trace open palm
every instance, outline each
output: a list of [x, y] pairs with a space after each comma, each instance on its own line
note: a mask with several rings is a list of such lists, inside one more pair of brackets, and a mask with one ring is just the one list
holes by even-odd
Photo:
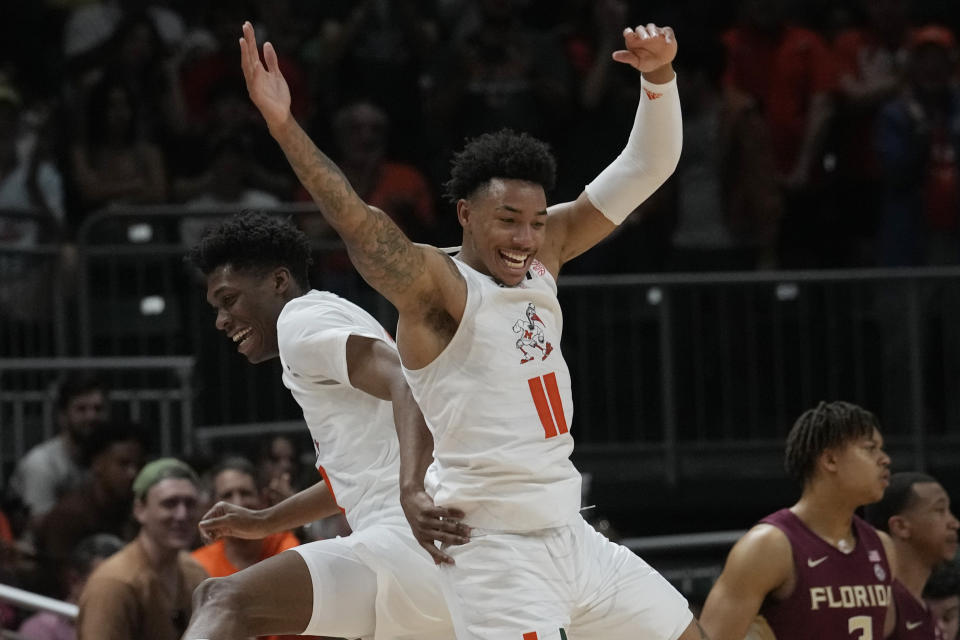
[[288, 85], [279, 68], [277, 55], [271, 43], [265, 43], [263, 49], [264, 65], [261, 61], [253, 28], [249, 21], [242, 26], [243, 36], [239, 41], [241, 54], [241, 65], [250, 98], [261, 113], [269, 127], [283, 123], [290, 115], [291, 98]]
[[673, 30], [669, 27], [658, 27], [652, 23], [645, 26], [639, 25], [635, 29], [628, 28], [624, 30], [624, 42], [626, 49], [614, 52], [613, 57], [616, 61], [630, 65], [642, 72], [647, 73], [655, 70], [673, 61], [677, 52], [677, 43]]

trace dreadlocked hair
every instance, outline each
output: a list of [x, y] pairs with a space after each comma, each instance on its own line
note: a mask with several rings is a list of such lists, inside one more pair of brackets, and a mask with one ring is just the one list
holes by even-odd
[[484, 134], [469, 141], [461, 152], [456, 153], [452, 161], [451, 178], [444, 184], [446, 197], [452, 204], [463, 198], [468, 198], [494, 178], [522, 180], [542, 186], [545, 192], [553, 190], [556, 178], [556, 163], [547, 144], [525, 133], [517, 133], [510, 129], [503, 129], [497, 132]]
[[287, 268], [298, 285], [305, 290], [309, 289], [308, 267], [312, 263], [310, 242], [306, 235], [287, 218], [281, 218], [250, 210], [245, 210], [232, 216], [217, 226], [206, 230], [200, 241], [190, 249], [186, 259], [206, 275], [227, 263], [237, 270], [246, 271], [266, 272], [280, 266]]
[[889, 518], [902, 513], [910, 507], [918, 496], [912, 487], [917, 484], [934, 483], [938, 481], [927, 474], [919, 472], [900, 472], [892, 475], [880, 501], [866, 506], [864, 511], [865, 519], [874, 527], [889, 533]]
[[878, 421], [872, 413], [854, 404], [842, 401], [826, 402], [821, 401], [816, 407], [806, 411], [796, 420], [787, 437], [785, 459], [785, 466], [787, 474], [804, 484], [813, 474], [817, 459], [824, 450], [838, 446], [848, 441], [872, 435], [874, 429], [879, 429]]

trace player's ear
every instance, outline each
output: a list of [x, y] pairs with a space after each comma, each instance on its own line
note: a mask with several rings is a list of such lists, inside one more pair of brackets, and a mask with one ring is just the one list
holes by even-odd
[[466, 227], [469, 223], [471, 214], [469, 202], [465, 199], [460, 198], [457, 203], [457, 211], [458, 219], [462, 227]]
[[133, 503], [133, 512], [135, 520], [142, 526], [145, 522], [146, 508], [146, 495], [142, 499], [137, 497], [134, 498]]
[[272, 274], [272, 282], [276, 293], [283, 295], [289, 289], [292, 281], [292, 276], [289, 270], [285, 267], [277, 267]]
[[907, 539], [911, 537], [912, 527], [909, 519], [899, 515], [894, 515], [889, 518], [888, 523], [889, 532], [892, 537], [902, 539]]
[[834, 473], [839, 469], [838, 451], [834, 448], [831, 447], [824, 450], [820, 455], [817, 462], [818, 466], [829, 472]]

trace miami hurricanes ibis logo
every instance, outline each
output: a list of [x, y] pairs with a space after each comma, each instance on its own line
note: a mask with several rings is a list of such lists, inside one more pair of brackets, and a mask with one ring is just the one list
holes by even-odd
[[522, 352], [521, 365], [531, 361], [539, 354], [544, 361], [553, 350], [551, 343], [545, 339], [544, 330], [545, 326], [537, 314], [534, 303], [528, 303], [525, 313], [525, 317], [516, 322], [513, 327], [513, 332], [518, 335], [516, 347]]

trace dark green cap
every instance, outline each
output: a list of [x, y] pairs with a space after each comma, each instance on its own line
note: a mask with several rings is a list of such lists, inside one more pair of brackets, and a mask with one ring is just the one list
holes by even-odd
[[132, 486], [135, 499], [142, 501], [150, 488], [162, 480], [168, 478], [182, 478], [190, 481], [196, 486], [200, 486], [198, 477], [191, 467], [179, 459], [169, 457], [155, 460], [145, 465], [135, 478]]

